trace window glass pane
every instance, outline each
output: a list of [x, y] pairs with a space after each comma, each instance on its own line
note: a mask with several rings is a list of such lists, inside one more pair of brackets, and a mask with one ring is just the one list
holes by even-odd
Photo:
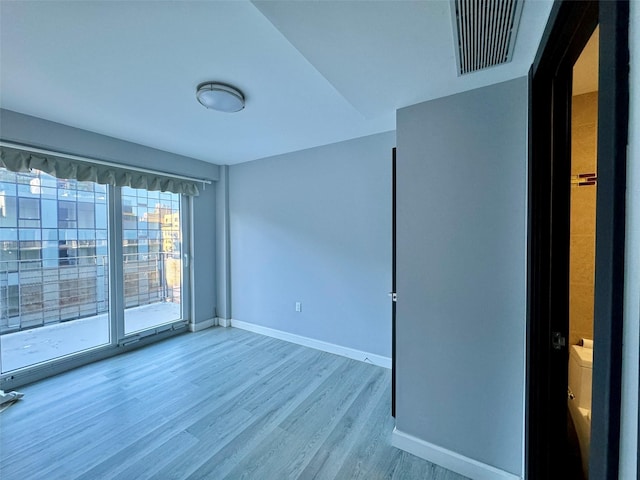
[[17, 227], [17, 220], [18, 216], [17, 211], [17, 197], [8, 195], [3, 192], [0, 192], [0, 228], [13, 228]]
[[42, 212], [42, 228], [58, 228], [58, 204], [57, 200], [44, 199], [41, 200]]
[[137, 223], [136, 206], [136, 202], [135, 198], [129, 197], [123, 197], [122, 201], [123, 217], [123, 229], [136, 229]]
[[0, 170], [0, 181], [15, 185], [16, 181], [16, 173], [3, 168], [1, 169]]
[[40, 219], [40, 203], [39, 199], [25, 198], [19, 198], [19, 218], [24, 219]]
[[58, 231], [58, 235], [60, 240], [65, 240], [69, 241], [78, 239], [78, 231], [75, 229], [59, 229]]
[[142, 229], [146, 230], [147, 229], [148, 217], [148, 211], [146, 207], [147, 206], [139, 206], [137, 210], [137, 214], [138, 222], [137, 227], [139, 230]]
[[19, 228], [40, 228], [40, 221], [38, 220], [27, 220], [19, 219], [19, 220], [18, 224]]
[[159, 252], [161, 249], [161, 232], [158, 230], [148, 230], [149, 252]]
[[42, 241], [42, 252], [43, 268], [53, 268], [57, 267], [59, 262], [58, 243], [57, 241]]
[[17, 271], [18, 267], [18, 244], [17, 240], [15, 241], [1, 241], [0, 245], [2, 248], [0, 251], [0, 274], [4, 273], [3, 278], [8, 278], [6, 274], [8, 272], [13, 272]]
[[124, 262], [129, 263], [137, 261], [137, 240], [128, 240], [124, 239], [123, 242], [123, 248]]
[[55, 200], [57, 197], [57, 189], [53, 188], [46, 187], [42, 187], [40, 188], [41, 192], [41, 198], [43, 198]]
[[78, 205], [78, 228], [91, 229], [95, 228], [95, 203], [80, 202]]
[[0, 303], [0, 314], [1, 318], [7, 318], [16, 317], [19, 313], [19, 287], [16, 285], [0, 286], [0, 298], [3, 300]]
[[15, 174], [16, 178], [16, 182], [19, 187], [22, 185], [29, 185], [31, 181], [36, 175], [35, 175], [31, 173], [20, 172], [16, 172]]
[[58, 188], [57, 192], [58, 200], [63, 201], [67, 201], [76, 202], [76, 197], [77, 191], [73, 187], [70, 180], [58, 180]]
[[77, 193], [77, 198], [80, 203], [88, 203], [93, 204], [94, 202], [94, 193], [92, 192], [88, 192], [79, 190]]
[[41, 229], [18, 229], [18, 234], [19, 240], [26, 241], [37, 241], [41, 240]]
[[95, 208], [95, 221], [97, 229], [107, 229], [107, 217], [105, 207], [96, 203]]
[[77, 241], [73, 240], [59, 240], [58, 245], [58, 249], [59, 265], [77, 265], [77, 258], [78, 254], [77, 249]]
[[0, 240], [12, 240], [17, 241], [18, 237], [18, 230], [13, 228], [0, 228]]
[[95, 184], [94, 186], [95, 196], [95, 202], [100, 204], [106, 202], [106, 186], [104, 185]]
[[77, 228], [77, 213], [76, 208], [77, 202], [73, 201], [59, 200], [58, 203], [58, 228]]
[[18, 200], [18, 218], [19, 216], [18, 226], [21, 228], [25, 227], [30, 228], [40, 228], [40, 200], [36, 198], [24, 198], [20, 197]]
[[148, 248], [148, 240], [144, 238], [139, 238], [138, 241], [138, 253], [140, 254], [144, 254], [148, 253], [149, 249]]
[[17, 187], [18, 192], [18, 196], [24, 198], [34, 198], [40, 196], [40, 188], [39, 184], [31, 184], [27, 183], [25, 184], [18, 184]]
[[0, 193], [3, 195], [12, 196], [16, 197], [16, 191], [17, 187], [15, 183], [9, 183], [5, 181], [1, 181], [0, 184]]
[[42, 187], [48, 187], [49, 190], [57, 193], [58, 180], [54, 177], [44, 173], [40, 172], [39, 171], [39, 175], [41, 186]]
[[[38, 171], [15, 174], [0, 168], [0, 281], [0, 351], [3, 373], [43, 362], [105, 344], [110, 342], [108, 307], [109, 288], [107, 250], [107, 190], [100, 188], [101, 203], [96, 203], [93, 183], [59, 180]], [[101, 229], [96, 231], [96, 217], [102, 219]], [[99, 262], [97, 252], [99, 247], [101, 256]]]
[[175, 321], [181, 319], [182, 270], [180, 232], [180, 196], [176, 194], [152, 192], [122, 188], [123, 217], [123, 238], [125, 317], [125, 334], [151, 328], [164, 323]]
[[98, 265], [106, 265], [106, 260], [108, 252], [107, 246], [106, 242], [97, 242], [96, 245], [96, 253], [97, 259], [96, 261]]
[[58, 236], [58, 230], [56, 229], [43, 229], [41, 234], [42, 236], [42, 240], [45, 241], [56, 241], [57, 244]]
[[81, 241], [90, 241], [95, 244], [96, 234], [96, 230], [90, 229], [84, 229], [80, 230], [79, 228], [78, 233], [78, 239]]
[[41, 253], [41, 241], [19, 241], [19, 257], [21, 269], [31, 269], [40, 267]]
[[57, 185], [59, 192], [62, 191], [71, 191], [76, 189], [76, 187], [77, 181], [73, 179], [57, 179]]
[[155, 203], [149, 208], [148, 208], [146, 225], [148, 230], [160, 230], [161, 220], [161, 213], [162, 209], [159, 203]]

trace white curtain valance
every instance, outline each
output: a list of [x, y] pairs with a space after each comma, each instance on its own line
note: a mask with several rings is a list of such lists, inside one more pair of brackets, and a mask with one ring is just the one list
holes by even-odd
[[4, 146], [0, 146], [0, 166], [14, 172], [28, 172], [34, 169], [39, 170], [60, 179], [74, 179], [80, 181], [86, 181], [115, 186], [127, 186], [127, 187], [195, 196], [199, 194], [197, 183], [193, 181], [173, 178], [162, 174], [147, 173], [109, 165], [94, 164], [48, 154], [37, 153]]

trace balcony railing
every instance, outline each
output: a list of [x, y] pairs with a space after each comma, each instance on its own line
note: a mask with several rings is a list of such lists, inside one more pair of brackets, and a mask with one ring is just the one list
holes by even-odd
[[[67, 257], [63, 259], [64, 263], [56, 266], [45, 266], [48, 261], [36, 260], [16, 260], [0, 261], [0, 333], [6, 333], [38, 327], [50, 324], [75, 320], [108, 312], [109, 306], [109, 269], [107, 256], [89, 256]], [[180, 258], [171, 253], [129, 253], [123, 255], [125, 308], [129, 308], [161, 302], [180, 303], [181, 267]]]

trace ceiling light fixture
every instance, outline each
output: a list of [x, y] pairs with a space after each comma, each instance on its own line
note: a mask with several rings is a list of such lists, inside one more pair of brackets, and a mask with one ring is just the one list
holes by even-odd
[[245, 108], [245, 98], [241, 91], [229, 85], [213, 82], [206, 82], [198, 85], [196, 95], [199, 102], [206, 108], [228, 113], [237, 112]]

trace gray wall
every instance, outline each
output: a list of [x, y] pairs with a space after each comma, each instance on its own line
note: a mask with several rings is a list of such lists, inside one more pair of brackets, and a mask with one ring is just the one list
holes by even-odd
[[229, 211], [228, 207], [229, 199], [228, 183], [229, 179], [229, 167], [225, 165], [220, 167], [220, 178], [216, 184], [216, 277], [217, 299], [216, 316], [222, 319], [228, 320], [232, 317], [230, 289], [231, 285], [230, 274], [230, 252]]
[[526, 177], [527, 147], [527, 79], [510, 81], [401, 109], [397, 115], [398, 168], [397, 173], [398, 242], [397, 259], [397, 428], [420, 439], [476, 460], [518, 475], [522, 474], [526, 291]]
[[[390, 289], [391, 239], [391, 151], [395, 141], [394, 131], [233, 166], [229, 172], [231, 252], [231, 293], [234, 319], [248, 322], [384, 356], [390, 357], [390, 304], [387, 294]], [[302, 302], [302, 313], [296, 313], [294, 307], [297, 301]]]
[[[217, 180], [219, 175], [219, 167], [209, 163], [151, 148], [11, 111], [0, 109], [0, 138], [3, 140], [61, 152], [99, 159], [166, 172]], [[194, 199], [193, 226], [195, 294], [195, 318], [196, 322], [213, 318], [216, 303], [215, 286], [215, 253], [213, 247], [215, 240], [215, 185], [210, 185]]]

